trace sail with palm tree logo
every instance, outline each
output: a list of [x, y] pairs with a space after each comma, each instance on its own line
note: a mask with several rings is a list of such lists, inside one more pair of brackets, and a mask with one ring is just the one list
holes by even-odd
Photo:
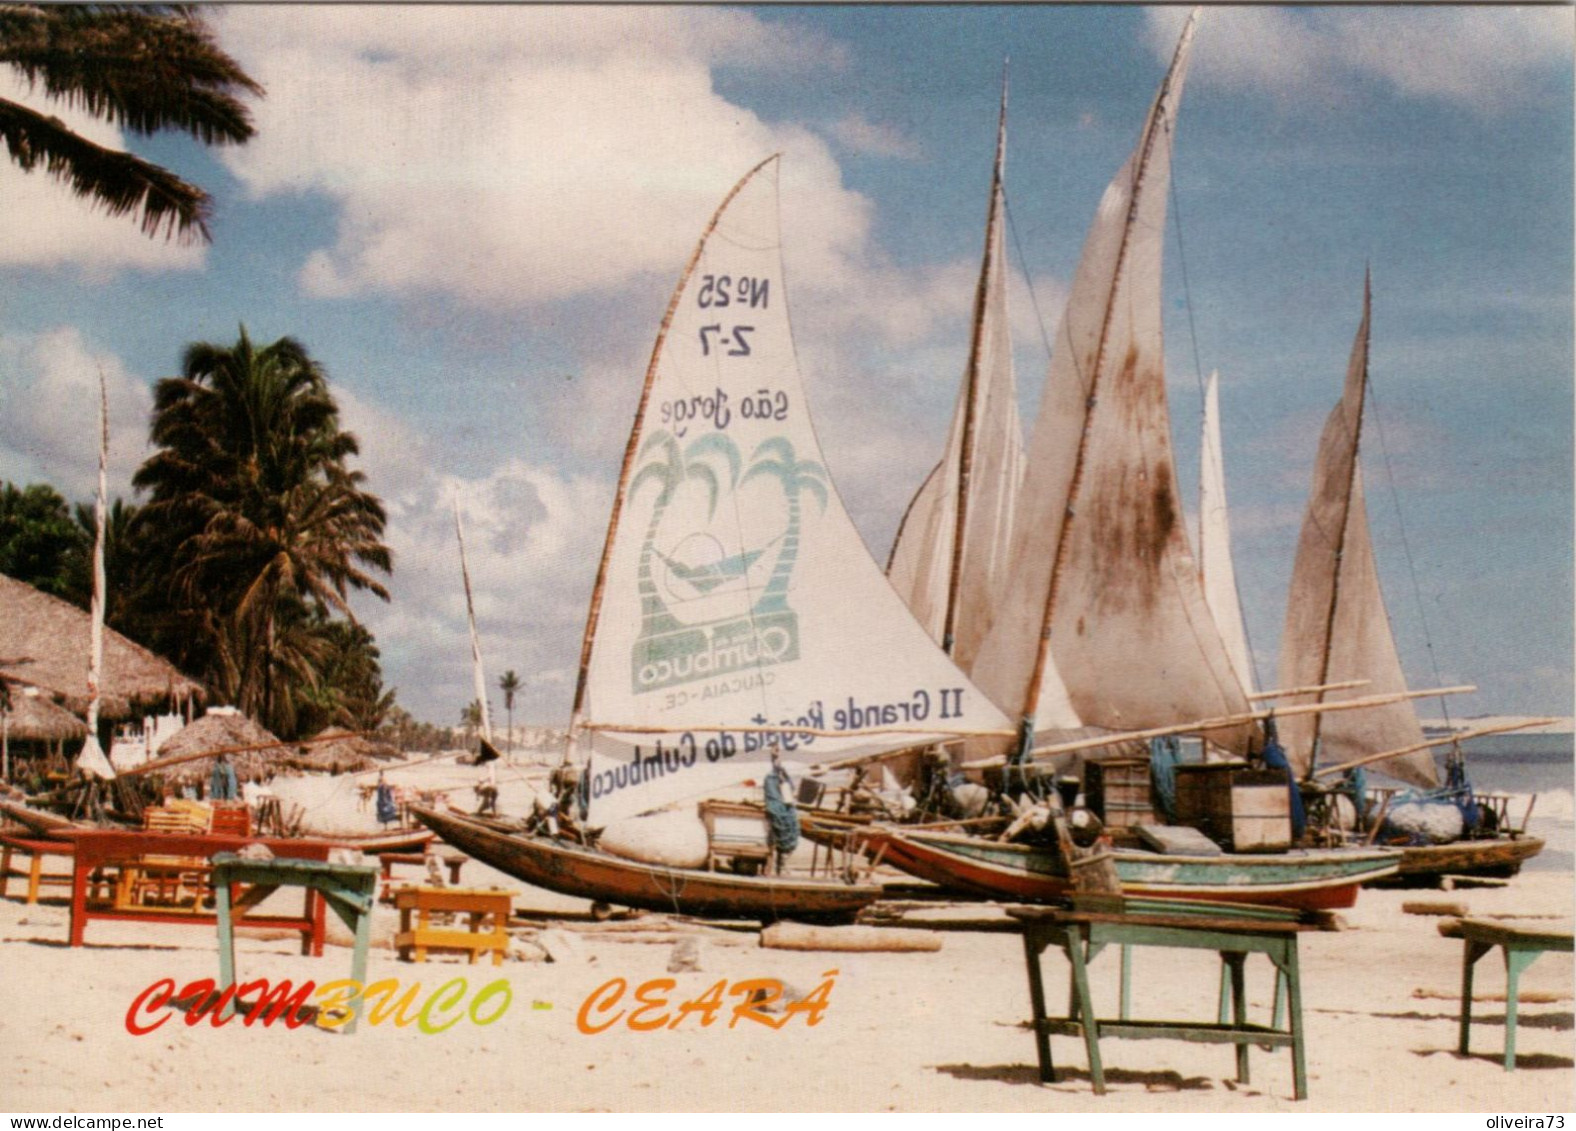
[[583, 785], [594, 825], [759, 775], [773, 753], [803, 762], [1010, 729], [1006, 720], [926, 635], [870, 557], [833, 487], [814, 431], [793, 348], [782, 271], [777, 194], [779, 163], [774, 156], [737, 184], [712, 220], [677, 287], [657, 339], [622, 472], [588, 622], [570, 737], [577, 750], [589, 738], [592, 757]]

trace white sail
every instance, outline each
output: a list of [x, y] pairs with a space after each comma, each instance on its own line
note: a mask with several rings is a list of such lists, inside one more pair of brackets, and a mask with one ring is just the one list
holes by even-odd
[[1010, 572], [1016, 502], [1023, 471], [1022, 444], [1007, 306], [1007, 279], [1004, 232], [1004, 186], [1006, 99], [1004, 88], [983, 258], [976, 296], [970, 354], [943, 455], [910, 504], [896, 538], [888, 567], [888, 578], [919, 621], [967, 673], [1005, 591]]
[[107, 780], [115, 778], [117, 774], [97, 739], [103, 665], [106, 579], [105, 566], [108, 425], [105, 381], [100, 371], [100, 436], [97, 491], [95, 505], [95, 537], [93, 561], [93, 588], [91, 600], [90, 656], [88, 682], [87, 736], [75, 764], [79, 771]]
[[492, 740], [486, 684], [479, 637], [475, 615], [458, 500], [454, 499], [454, 517], [459, 550], [473, 664], [473, 678], [476, 700], [479, 705], [481, 734], [483, 739], [490, 744]]
[[[1322, 684], [1345, 680], [1366, 680], [1361, 689], [1323, 693], [1322, 702], [1407, 690], [1390, 627], [1371, 545], [1360, 467], [1359, 451], [1368, 364], [1371, 297], [1365, 280], [1363, 314], [1351, 355], [1342, 398], [1326, 422], [1320, 441], [1308, 506], [1299, 538], [1281, 643], [1280, 681], [1283, 686]], [[1422, 742], [1422, 731], [1410, 699], [1377, 707], [1284, 719], [1279, 734], [1298, 776], [1306, 776], [1315, 758], [1322, 763], [1339, 763], [1380, 751], [1415, 747]], [[1431, 752], [1416, 750], [1378, 764], [1383, 772], [1416, 786], [1432, 787], [1439, 781]]]
[[1256, 690], [1255, 674], [1233, 568], [1219, 411], [1218, 373], [1211, 373], [1206, 390], [1201, 451], [1199, 567], [1206, 600], [1219, 630], [1233, 669], [1246, 693], [1251, 694]]
[[721, 206], [683, 274], [657, 341], [625, 461], [591, 611], [572, 733], [596, 736], [587, 787], [592, 824], [757, 774], [773, 749], [803, 760], [1009, 729], [1007, 721], [930, 640], [871, 559], [832, 485], [813, 429], [791, 339], [780, 251], [776, 157], [746, 175]]
[[[1203, 595], [1184, 525], [1174, 466], [1164, 380], [1161, 307], [1161, 265], [1173, 134], [1197, 13], [1189, 20], [1135, 151], [1105, 192], [1086, 242], [1055, 344], [1018, 508], [1015, 571], [1006, 600], [973, 668], [972, 677], [1004, 708], [1023, 711], [1025, 726], [1048, 730], [1083, 724], [1126, 730], [1246, 713], [1247, 704]], [[1212, 739], [1232, 749], [1245, 749], [1250, 733], [1247, 726], [1213, 733]]]

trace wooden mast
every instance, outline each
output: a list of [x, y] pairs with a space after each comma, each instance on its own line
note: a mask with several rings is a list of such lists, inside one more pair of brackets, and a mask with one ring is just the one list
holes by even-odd
[[[1357, 401], [1352, 441], [1352, 455], [1334, 553], [1335, 568], [1332, 572], [1331, 589], [1324, 634], [1322, 660], [1317, 683], [1328, 683], [1335, 621], [1339, 603], [1340, 575], [1350, 517], [1352, 492], [1356, 481], [1364, 405], [1368, 378], [1368, 357], [1370, 336], [1371, 294], [1370, 272], [1365, 268], [1363, 312], [1358, 334], [1361, 350], [1361, 378], [1357, 387]], [[1316, 714], [1308, 755], [1309, 774], [1316, 762], [1323, 716]]]
[[1144, 178], [1152, 158], [1162, 111], [1180, 60], [1184, 59], [1193, 37], [1200, 11], [1195, 7], [1184, 28], [1171, 63], [1149, 113], [1140, 142], [1139, 159], [1134, 167], [1125, 223], [1107, 298], [1086, 399], [1086, 407], [1067, 496], [1067, 503], [1042, 613], [1040, 635], [1036, 657], [1025, 692], [1014, 763], [1027, 762], [1032, 751], [1035, 719], [1048, 654], [1057, 595], [1068, 550], [1068, 530], [1076, 515], [1075, 501], [1080, 490], [1103, 362], [1110, 337], [1113, 299], [1125, 267]]
[[966, 373], [956, 506], [946, 610], [944, 618], [942, 648], [949, 656], [953, 654], [960, 593], [975, 449], [977, 443], [976, 426], [980, 405], [980, 353], [983, 343], [983, 326], [989, 294], [989, 281], [996, 266], [995, 247], [1004, 192], [1003, 184], [1007, 101], [1007, 67], [1004, 63], [997, 142], [982, 267], [976, 290], [970, 354]]
[[98, 481], [95, 505], [95, 538], [93, 558], [93, 587], [91, 601], [90, 655], [87, 686], [89, 700], [86, 718], [88, 732], [85, 743], [76, 763], [78, 769], [105, 780], [112, 780], [116, 774], [98, 740], [98, 732], [103, 668], [106, 576], [105, 561], [108, 425], [107, 395], [104, 373], [99, 369], [100, 412]]
[[781, 154], [773, 154], [761, 162], [738, 181], [715, 211], [684, 268], [665, 312], [652, 351], [619, 474], [607, 531], [590, 602], [582, 644], [571, 716], [563, 763], [570, 764], [576, 760], [579, 732], [584, 724], [585, 702], [591, 653], [598, 625], [607, 574], [627, 489], [637, 455], [637, 446], [665, 342], [682, 296], [709, 239], [726, 209], [747, 184], [768, 165], [778, 160]]
[[492, 736], [481, 650], [475, 615], [458, 499], [457, 494], [453, 501], [455, 526], [458, 543], [473, 663], [473, 677], [480, 715], [483, 742], [491, 745]]

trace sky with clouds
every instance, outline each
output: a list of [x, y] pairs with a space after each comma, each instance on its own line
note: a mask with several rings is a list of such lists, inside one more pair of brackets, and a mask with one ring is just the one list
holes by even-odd
[[[89, 497], [95, 472], [92, 387], [101, 369], [111, 390], [111, 491], [123, 494], [143, 458], [153, 382], [176, 372], [187, 342], [296, 337], [326, 366], [372, 487], [389, 505], [393, 601], [356, 600], [383, 651], [386, 679], [416, 716], [452, 724], [473, 692], [451, 507], [462, 508], [489, 682], [513, 668], [525, 681], [515, 717], [552, 725], [566, 721], [586, 606], [619, 461], [654, 334], [685, 259], [725, 191], [763, 156], [781, 151], [785, 255], [797, 350], [829, 467], [874, 556], [883, 561], [904, 505], [940, 450], [966, 353], [1003, 62], [1010, 57], [1008, 184], [1015, 335], [1025, 420], [1032, 420], [1060, 307], [1102, 189], [1130, 151], [1187, 11], [1181, 8], [241, 6], [214, 11], [220, 40], [266, 89], [248, 146], [211, 152], [179, 139], [134, 139], [132, 148], [209, 188], [216, 200], [211, 247], [164, 243], [89, 210], [42, 176], [0, 167], [0, 479], [51, 483], [73, 500]], [[1203, 375], [1220, 370], [1236, 566], [1260, 681], [1271, 683], [1290, 567], [1318, 431], [1340, 385], [1360, 310], [1363, 270], [1373, 269], [1372, 424], [1365, 436], [1369, 509], [1394, 626], [1412, 683], [1477, 683], [1454, 713], [1572, 711], [1572, 8], [1260, 8], [1210, 9], [1200, 27], [1179, 126], [1166, 270], [1168, 377], [1181, 483], [1194, 490]], [[126, 145], [117, 130], [51, 107], [98, 142]], [[3, 72], [0, 96], [40, 101]]]

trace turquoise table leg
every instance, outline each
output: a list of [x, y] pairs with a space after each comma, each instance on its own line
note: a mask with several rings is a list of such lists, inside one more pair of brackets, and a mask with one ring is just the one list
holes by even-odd
[[1220, 969], [1217, 1022], [1222, 1025], [1228, 1022], [1232, 1002], [1229, 966], [1223, 954]]
[[1474, 974], [1474, 968], [1477, 961], [1492, 948], [1487, 944], [1467, 940], [1464, 945], [1461, 1009], [1459, 1027], [1458, 1052], [1464, 1056], [1469, 1055], [1469, 1046]]
[[365, 897], [365, 905], [359, 909], [354, 930], [354, 944], [352, 968], [352, 977], [361, 988], [358, 992], [353, 1003], [354, 1012], [347, 1031], [353, 1032], [358, 1021], [366, 1006], [365, 992], [367, 957], [370, 942], [372, 915], [371, 911], [372, 893], [368, 892]]
[[1045, 944], [1031, 927], [1025, 930], [1023, 937], [1033, 1016], [1036, 1045], [1040, 1074], [1040, 1080], [1044, 1083], [1054, 1083], [1054, 1070], [1048, 1034], [1045, 1029], [1046, 1015], [1045, 997], [1040, 962], [1040, 952]]
[[[1245, 968], [1246, 954], [1242, 952], [1222, 952], [1222, 958], [1229, 969], [1233, 1004], [1234, 1024], [1239, 1028], [1245, 1026], [1247, 1019], [1247, 1008], [1245, 978]], [[1250, 1083], [1248, 1046], [1239, 1041], [1235, 1044], [1238, 1082], [1245, 1084]]]
[[1507, 1072], [1515, 1069], [1515, 1048], [1518, 1011], [1518, 986], [1520, 973], [1541, 953], [1536, 950], [1523, 950], [1507, 944], [1504, 948], [1507, 975], [1506, 1002], [1506, 1033], [1504, 1057], [1504, 1067]]
[[1286, 1000], [1288, 989], [1286, 971], [1277, 963], [1271, 1027], [1279, 1030], [1284, 1027]]
[[1124, 943], [1121, 947], [1121, 973], [1120, 996], [1120, 1019], [1125, 1021], [1130, 1018], [1131, 985], [1132, 949], [1130, 945]]
[[[220, 972], [219, 988], [221, 995], [235, 984], [234, 930], [231, 914], [231, 895], [230, 884], [226, 881], [215, 880], [214, 885], [216, 904], [217, 930]], [[226, 1020], [235, 1013], [233, 993], [226, 1000], [219, 1019]]]
[[1284, 941], [1280, 955], [1284, 964], [1277, 962], [1277, 966], [1283, 968], [1286, 976], [1288, 1004], [1288, 1024], [1293, 1038], [1292, 1047], [1294, 1083], [1294, 1098], [1301, 1101], [1307, 1098], [1306, 1060], [1304, 1043], [1297, 939], [1294, 935]]
[[1099, 1025], [1093, 1005], [1083, 952], [1081, 932], [1069, 932], [1066, 949], [1072, 968], [1072, 976], [1095, 1094], [1104, 1094], [1106, 1090], [1099, 1048]]

